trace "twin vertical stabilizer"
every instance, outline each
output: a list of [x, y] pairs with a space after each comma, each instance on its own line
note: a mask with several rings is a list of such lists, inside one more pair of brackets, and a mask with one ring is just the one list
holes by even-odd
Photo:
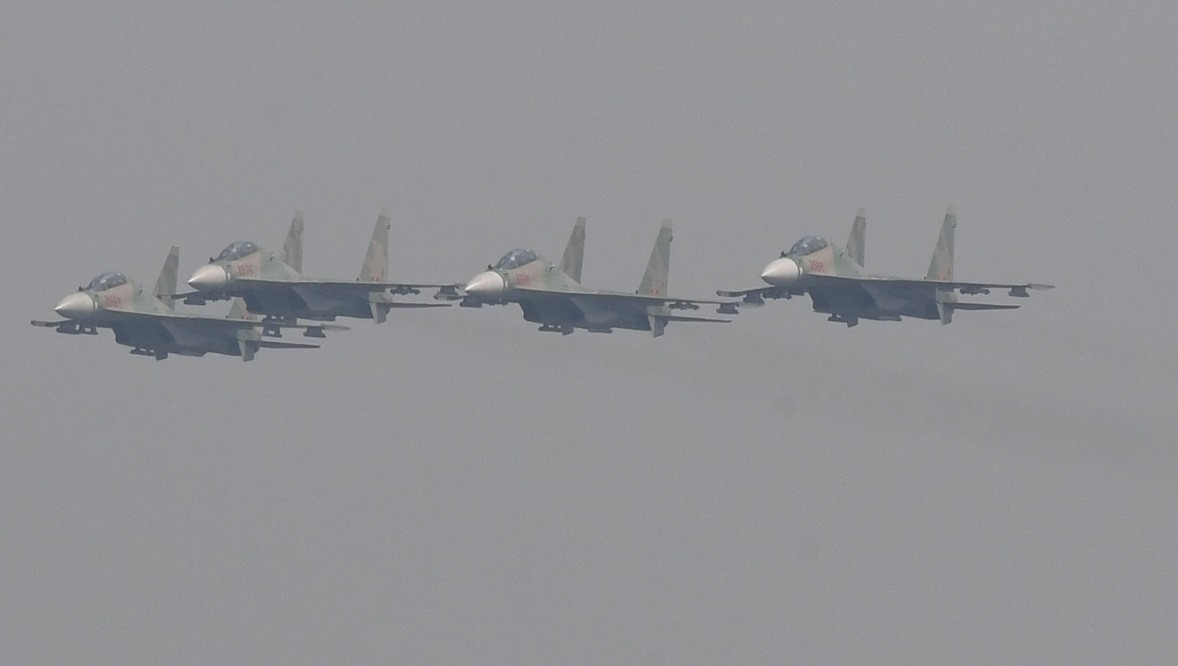
[[303, 241], [304, 224], [303, 214], [300, 210], [295, 215], [291, 223], [283, 248], [283, 262], [298, 273], [302, 273]]
[[382, 209], [373, 233], [359, 278], [360, 281], [369, 282], [385, 282], [388, 268], [388, 241], [390, 223], [387, 209]]
[[953, 280], [954, 235], [957, 222], [954, 209], [950, 207], [946, 213], [926, 278], [936, 280], [949, 281]]
[[155, 297], [166, 304], [170, 308], [174, 308], [179, 262], [179, 250], [178, 246], [172, 246], [167, 256], [158, 278], [153, 292]]
[[560, 269], [564, 273], [580, 284], [582, 279], [583, 257], [584, 253], [586, 217], [578, 217], [561, 260]]
[[845, 254], [860, 267], [864, 267], [866, 220], [866, 214], [865, 209], [860, 208], [858, 211], [845, 247]]
[[[956, 222], [955, 210], [951, 207], [947, 210], [926, 278], [931, 280], [952, 281], [953, 277], [954, 242]], [[951, 322], [957, 299], [956, 293], [951, 290], [944, 290], [938, 289], [935, 296], [938, 314], [942, 324], [947, 324]]]
[[[649, 259], [647, 267], [637, 294], [666, 297], [667, 291], [670, 257], [670, 245], [672, 238], [671, 220], [664, 220], [657, 237]], [[652, 335], [658, 337], [664, 334], [665, 326], [668, 320], [666, 305], [653, 305], [647, 307], [647, 315]]]
[[663, 222], [650, 256], [646, 270], [637, 293], [645, 295], [663, 296], [667, 295], [667, 290], [670, 256], [670, 245], [672, 238], [671, 219]]

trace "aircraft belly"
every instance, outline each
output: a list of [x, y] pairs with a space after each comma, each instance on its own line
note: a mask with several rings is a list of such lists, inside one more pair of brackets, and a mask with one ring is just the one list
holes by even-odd
[[172, 343], [153, 348], [158, 350], [181, 355], [200, 356], [209, 352], [236, 356], [239, 352], [236, 336], [227, 328], [219, 330], [205, 324], [203, 326], [177, 321], [164, 323], [163, 327], [169, 331]]
[[262, 289], [245, 292], [242, 296], [246, 303], [247, 310], [252, 313], [275, 316], [296, 316], [307, 308], [305, 301], [293, 290], [285, 288], [281, 289]]
[[173, 343], [181, 347], [190, 347], [207, 346], [215, 336], [205, 331], [199, 331], [195, 329], [190, 325], [185, 325], [179, 322], [162, 325], [169, 331]]
[[862, 296], [858, 303], [849, 298], [832, 299], [831, 307], [820, 311], [842, 314], [852, 313], [862, 318], [887, 320], [905, 317], [924, 319], [938, 319], [939, 315], [930, 293], [910, 288], [901, 288], [883, 284], [879, 285], [862, 285], [855, 291]]
[[592, 329], [602, 329], [615, 328], [648, 330], [649, 324], [646, 314], [618, 308], [596, 302], [592, 299], [582, 299], [572, 298], [573, 302], [582, 313], [582, 318], [586, 327]]
[[859, 317], [878, 308], [877, 304], [870, 293], [865, 289], [857, 287], [824, 287], [809, 289], [814, 311], [853, 317]]
[[299, 313], [292, 312], [289, 314], [315, 319], [332, 319], [338, 316], [343, 316], [359, 318], [370, 318], [372, 314], [367, 298], [355, 298], [341, 297], [320, 289], [308, 288], [294, 288], [293, 295], [302, 303]]
[[590, 326], [607, 326], [615, 324], [619, 318], [620, 313], [616, 310], [611, 308], [601, 306], [588, 299], [575, 299], [574, 297], [573, 302], [581, 312], [583, 320]]
[[569, 299], [521, 299], [519, 303], [523, 312], [525, 320], [537, 323], [556, 325], [566, 325], [570, 326], [579, 324], [584, 320], [581, 312]]
[[114, 333], [117, 344], [125, 346], [153, 349], [167, 345], [174, 344], [174, 338], [166, 328], [157, 322], [144, 322], [140, 323], [122, 323], [111, 326]]
[[892, 289], [867, 285], [863, 289], [879, 311], [891, 313], [903, 314], [910, 310], [923, 299], [914, 299], [908, 294]]
[[179, 355], [200, 357], [210, 352], [231, 355], [239, 354], [235, 340], [195, 332], [168, 322], [154, 321], [152, 322], [123, 323], [112, 326], [117, 344], [134, 348]]

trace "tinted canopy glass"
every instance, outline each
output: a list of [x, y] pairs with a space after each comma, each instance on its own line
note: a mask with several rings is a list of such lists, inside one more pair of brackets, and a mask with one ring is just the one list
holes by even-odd
[[128, 279], [123, 274], [115, 272], [106, 272], [97, 276], [87, 285], [86, 289], [93, 291], [102, 291], [116, 287], [127, 283]]
[[519, 267], [536, 260], [537, 256], [533, 250], [518, 248], [512, 250], [503, 256], [493, 267], [495, 270], [511, 270]]
[[250, 241], [239, 241], [231, 244], [224, 249], [216, 258], [217, 261], [233, 261], [241, 258], [258, 251], [257, 245]]
[[786, 254], [793, 255], [804, 256], [818, 251], [828, 247], [828, 242], [823, 238], [819, 236], [805, 236], [794, 244]]

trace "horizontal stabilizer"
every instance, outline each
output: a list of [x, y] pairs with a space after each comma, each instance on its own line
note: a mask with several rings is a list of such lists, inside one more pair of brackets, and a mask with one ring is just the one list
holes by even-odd
[[263, 348], [308, 349], [315, 349], [320, 347], [320, 345], [314, 344], [281, 342], [264, 339], [251, 342], [251, 343]]
[[394, 302], [385, 304], [391, 308], [424, 308], [449, 307], [453, 305], [452, 303], [435, 303], [401, 302]]
[[731, 323], [731, 319], [700, 317], [676, 315], [658, 315], [659, 318], [667, 321], [690, 322], [723, 323]]
[[944, 304], [951, 307], [955, 310], [999, 310], [1016, 309], [1020, 307], [1019, 305], [963, 302], [958, 301], [951, 304]]

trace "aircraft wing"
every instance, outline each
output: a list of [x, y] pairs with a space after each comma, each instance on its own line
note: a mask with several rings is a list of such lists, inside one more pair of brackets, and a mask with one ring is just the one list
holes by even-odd
[[284, 342], [262, 339], [253, 342], [261, 348], [284, 349], [319, 349], [320, 345], [308, 343], [300, 343]]
[[525, 293], [536, 298], [566, 299], [575, 302], [591, 303], [595, 306], [623, 310], [644, 309], [649, 306], [666, 306], [673, 310], [698, 310], [700, 305], [732, 305], [731, 301], [703, 299], [683, 299], [645, 294], [605, 291], [559, 291], [517, 286], [513, 290]]
[[[202, 300], [219, 300], [231, 295], [243, 295], [250, 292], [291, 290], [297, 293], [316, 293], [329, 297], [354, 297], [363, 299], [370, 293], [388, 292], [399, 295], [406, 294], [418, 294], [423, 289], [437, 289], [455, 292], [462, 286], [455, 284], [401, 283], [397, 282], [373, 282], [354, 280], [277, 280], [257, 278], [237, 278], [220, 293], [194, 291], [176, 294], [173, 297], [180, 299], [196, 298]], [[389, 304], [395, 307], [440, 307], [446, 304]]]
[[113, 309], [106, 309], [101, 311], [106, 318], [125, 320], [129, 323], [156, 323], [172, 330], [180, 330], [213, 334], [233, 332], [239, 330], [265, 327], [271, 329], [285, 328], [298, 330], [335, 331], [350, 330], [347, 326], [331, 324], [292, 324], [276, 322], [264, 322], [256, 320], [193, 314], [163, 313], [151, 313]]
[[855, 285], [867, 288], [906, 289], [944, 291], [955, 291], [966, 295], [979, 294], [988, 294], [992, 290], [1008, 290], [1010, 296], [1021, 297], [1029, 297], [1029, 290], [1040, 290], [1053, 289], [1054, 285], [1031, 283], [1016, 284], [968, 282], [922, 279], [897, 278], [873, 276], [839, 276], [816, 274], [807, 274], [804, 279], [812, 286], [848, 286]]
[[293, 281], [260, 279], [256, 278], [235, 278], [233, 282], [234, 289], [247, 290], [273, 288], [309, 289], [348, 294], [366, 294], [372, 292], [390, 291], [395, 294], [417, 294], [422, 289], [428, 289], [461, 286], [450, 284], [412, 283], [342, 280], [312, 279]]
[[55, 328], [65, 325], [75, 323], [71, 320], [67, 319], [63, 320], [53, 322], [38, 320], [32, 320], [30, 323], [34, 326], [40, 327]]
[[730, 298], [741, 298], [744, 304], [755, 306], [763, 305], [766, 298], [773, 299], [790, 299], [794, 295], [803, 295], [804, 291], [796, 289], [792, 291], [786, 287], [771, 286], [744, 290], [716, 290], [717, 295]]

